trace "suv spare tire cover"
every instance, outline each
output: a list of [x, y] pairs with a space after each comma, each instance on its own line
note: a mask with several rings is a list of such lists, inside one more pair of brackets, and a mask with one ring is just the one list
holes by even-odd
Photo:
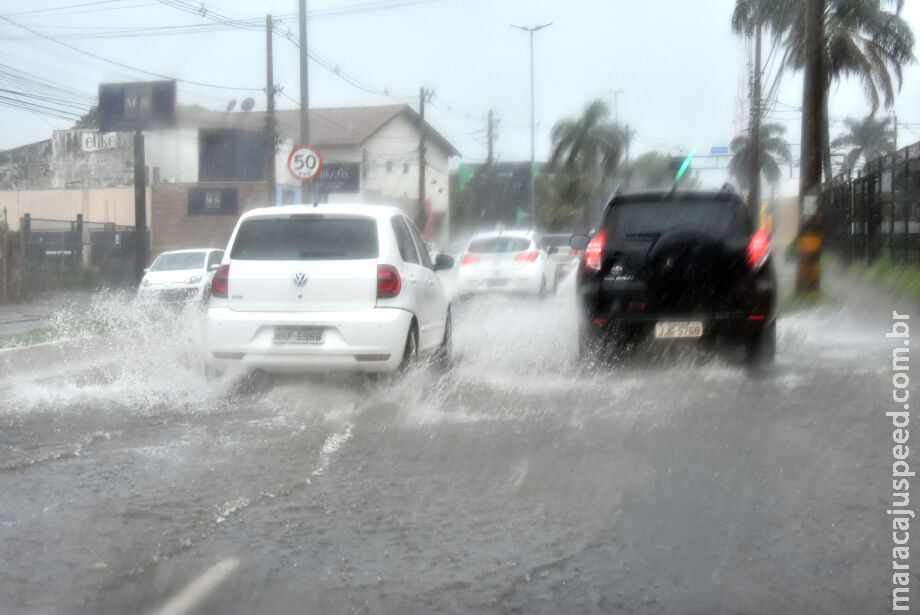
[[650, 248], [646, 260], [647, 275], [650, 283], [711, 286], [719, 280], [723, 280], [729, 275], [730, 257], [727, 247], [723, 241], [705, 232], [697, 230], [674, 230], [666, 233], [659, 237]]

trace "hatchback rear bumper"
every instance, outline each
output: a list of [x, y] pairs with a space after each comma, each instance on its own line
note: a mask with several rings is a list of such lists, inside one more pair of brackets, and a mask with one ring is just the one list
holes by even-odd
[[[394, 308], [375, 308], [368, 310], [345, 312], [240, 312], [223, 306], [209, 308], [206, 326], [206, 361], [210, 367], [219, 371], [240, 367], [248, 370], [261, 369], [271, 372], [308, 372], [341, 371], [385, 372], [395, 371], [401, 362], [408, 332], [413, 316], [410, 311]], [[274, 337], [276, 327], [321, 327], [324, 334], [322, 343], [275, 342]]]
[[543, 272], [535, 269], [524, 269], [520, 271], [506, 270], [495, 272], [480, 272], [462, 273], [458, 275], [458, 294], [491, 293], [539, 293], [543, 285]]

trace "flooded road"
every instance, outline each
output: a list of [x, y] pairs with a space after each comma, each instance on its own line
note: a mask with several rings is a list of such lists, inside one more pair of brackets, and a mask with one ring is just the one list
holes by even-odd
[[574, 299], [569, 288], [543, 302], [519, 298], [477, 300], [455, 307], [455, 367], [446, 372], [420, 367], [399, 380], [342, 376], [204, 382], [195, 314], [155, 318], [103, 300], [95, 309], [119, 320], [114, 332], [92, 339], [64, 366], [39, 361], [0, 382], [0, 613], [872, 613], [890, 610], [891, 572], [890, 492], [891, 424], [884, 416], [891, 390], [891, 342], [884, 337], [897, 300], [841, 285], [826, 303], [810, 311], [785, 311], [780, 321], [776, 367], [752, 374], [734, 354], [649, 354], [620, 367], [585, 367], [576, 358]]

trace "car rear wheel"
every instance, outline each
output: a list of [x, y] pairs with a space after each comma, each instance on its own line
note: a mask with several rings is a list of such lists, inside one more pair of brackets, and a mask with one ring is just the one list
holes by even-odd
[[748, 363], [752, 365], [768, 365], [773, 363], [775, 359], [776, 347], [776, 322], [775, 320], [764, 326], [758, 333], [749, 336], [746, 342], [746, 358]]
[[399, 371], [404, 371], [416, 362], [418, 355], [418, 330], [414, 320], [410, 325], [405, 345], [402, 359], [399, 367]]

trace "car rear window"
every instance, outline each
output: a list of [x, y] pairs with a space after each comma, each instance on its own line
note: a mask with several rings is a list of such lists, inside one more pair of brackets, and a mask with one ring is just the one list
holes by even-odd
[[674, 230], [693, 230], [702, 231], [720, 238], [750, 233], [750, 224], [742, 204], [735, 201], [722, 199], [704, 200], [673, 199], [653, 201], [632, 201], [617, 203], [609, 211], [606, 228], [609, 235], [621, 238], [653, 238]]
[[549, 247], [553, 246], [558, 247], [568, 247], [571, 239], [571, 235], [547, 235], [542, 237], [542, 243]]
[[161, 254], [149, 268], [153, 271], [169, 271], [199, 269], [204, 266], [205, 252], [188, 252], [186, 253], [181, 253]]
[[531, 243], [530, 239], [518, 237], [492, 237], [473, 240], [470, 244], [467, 251], [471, 253], [501, 253], [518, 252], [526, 250], [530, 247]]
[[231, 259], [247, 260], [356, 260], [377, 258], [379, 253], [376, 220], [361, 216], [332, 216], [320, 214], [279, 218], [253, 218], [243, 222], [237, 234], [231, 253]]

